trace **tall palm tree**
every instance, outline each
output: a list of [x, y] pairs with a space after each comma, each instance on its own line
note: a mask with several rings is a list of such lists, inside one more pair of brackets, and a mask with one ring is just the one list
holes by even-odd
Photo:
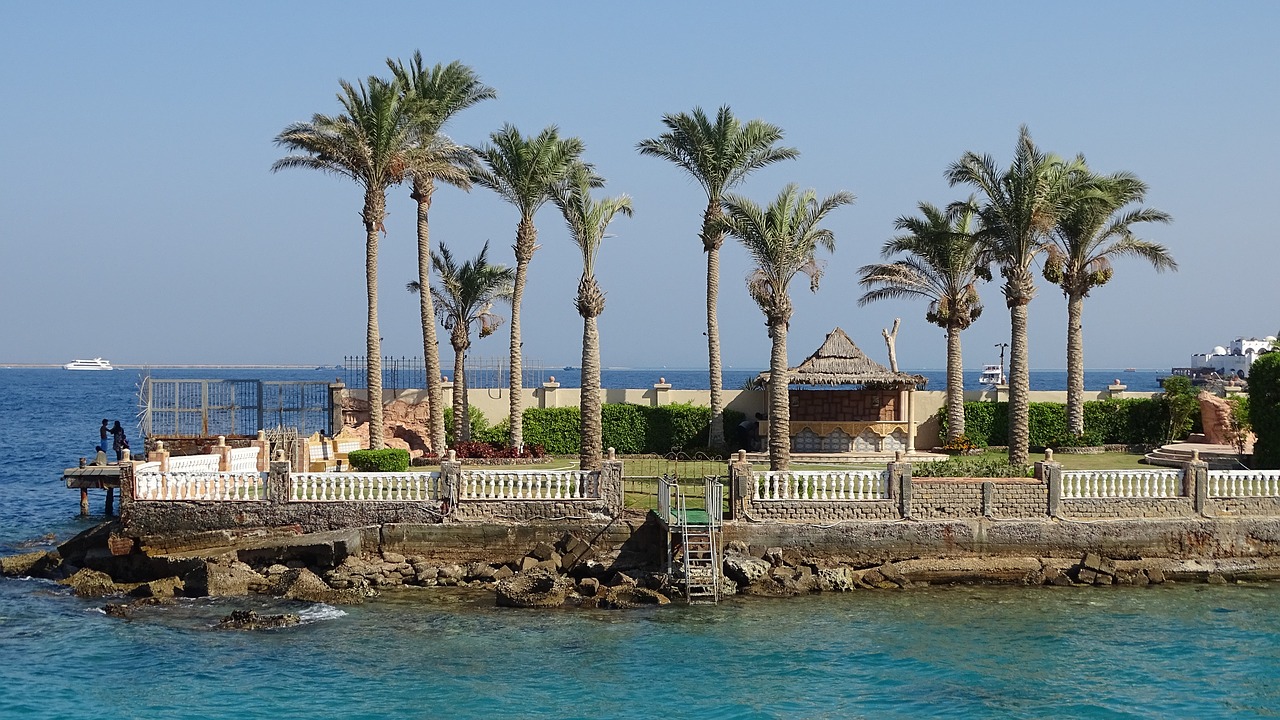
[[963, 367], [960, 334], [980, 316], [983, 308], [975, 286], [979, 281], [991, 279], [989, 267], [980, 260], [980, 249], [975, 239], [976, 205], [972, 196], [967, 203], [957, 203], [946, 211], [924, 201], [918, 205], [922, 215], [898, 218], [894, 226], [905, 233], [886, 242], [881, 253], [886, 259], [902, 253], [907, 257], [888, 263], [865, 265], [859, 269], [861, 285], [869, 290], [858, 300], [859, 307], [878, 300], [902, 298], [923, 298], [929, 301], [925, 320], [945, 329], [947, 338], [947, 393], [948, 441], [964, 435]]
[[1036, 292], [1033, 271], [1034, 260], [1045, 250], [1047, 238], [1068, 200], [1089, 174], [1082, 158], [1066, 161], [1054, 154], [1046, 154], [1036, 147], [1026, 127], [1022, 126], [1013, 162], [1007, 170], [999, 170], [990, 156], [968, 152], [948, 168], [947, 177], [952, 185], [970, 184], [986, 197], [978, 212], [983, 226], [977, 234], [986, 256], [997, 265], [1004, 280], [1002, 290], [1011, 318], [1010, 359], [1009, 443], [1008, 457], [1011, 464], [1027, 464], [1029, 453], [1029, 382], [1027, 324], [1028, 306]]
[[819, 223], [834, 209], [854, 202], [854, 195], [840, 191], [820, 201], [812, 189], [801, 192], [794, 183], [786, 186], [769, 206], [763, 209], [749, 200], [731, 195], [723, 199], [724, 214], [718, 223], [723, 230], [740, 241], [754, 260], [756, 267], [747, 280], [748, 291], [765, 315], [771, 341], [769, 396], [769, 455], [771, 470], [787, 470], [790, 457], [787, 334], [793, 310], [788, 288], [797, 272], [809, 277], [811, 290], [816, 292], [824, 265], [814, 256], [819, 248], [834, 252], [834, 233], [829, 229], [819, 227]]
[[1132, 225], [1145, 222], [1168, 223], [1172, 218], [1162, 211], [1141, 207], [1126, 209], [1130, 205], [1144, 201], [1147, 185], [1130, 173], [1121, 172], [1109, 175], [1093, 176], [1086, 189], [1071, 200], [1055, 224], [1043, 268], [1044, 278], [1060, 286], [1067, 300], [1068, 315], [1067, 336], [1067, 431], [1077, 437], [1084, 434], [1084, 387], [1082, 313], [1084, 299], [1093, 288], [1107, 283], [1113, 276], [1112, 257], [1130, 256], [1147, 260], [1160, 272], [1177, 269], [1177, 264], [1163, 245], [1136, 238]]
[[491, 134], [489, 146], [476, 149], [481, 165], [473, 174], [473, 183], [492, 190], [516, 208], [520, 214], [514, 247], [516, 262], [510, 325], [510, 381], [509, 385], [511, 446], [518, 449], [523, 446], [522, 425], [522, 402], [521, 307], [529, 264], [536, 249], [537, 230], [533, 220], [536, 213], [550, 199], [555, 188], [578, 162], [583, 150], [583, 143], [577, 138], [561, 138], [557, 127], [549, 126], [536, 136], [523, 136], [515, 126], [509, 124]]
[[721, 106], [713, 122], [699, 106], [690, 113], [666, 114], [661, 121], [669, 130], [658, 137], [641, 141], [637, 147], [640, 154], [665, 159], [680, 168], [701, 185], [707, 196], [700, 238], [707, 257], [707, 330], [711, 419], [708, 444], [714, 448], [724, 447], [722, 377], [717, 309], [719, 276], [719, 252], [724, 240], [724, 233], [719, 223], [722, 212], [722, 195], [737, 186], [753, 171], [777, 162], [797, 157], [800, 153], [795, 148], [775, 146], [784, 137], [781, 128], [757, 119], [743, 123], [734, 116], [729, 106]]
[[554, 200], [564, 216], [573, 240], [582, 253], [583, 271], [579, 282], [575, 306], [584, 323], [581, 368], [580, 417], [580, 469], [597, 470], [601, 468], [603, 453], [598, 318], [604, 310], [605, 296], [598, 283], [594, 273], [597, 256], [608, 226], [618, 214], [632, 216], [631, 198], [625, 195], [593, 201], [590, 193], [592, 188], [600, 185], [601, 181], [587, 165], [578, 164], [563, 184], [557, 189]]
[[[470, 441], [469, 402], [465, 365], [466, 353], [471, 343], [471, 326], [478, 325], [479, 337], [484, 338], [496, 331], [505, 319], [491, 310], [495, 301], [511, 299], [515, 271], [505, 266], [489, 264], [487, 256], [488, 246], [487, 241], [477, 256], [459, 265], [447, 246], [440, 242], [438, 252], [431, 252], [432, 265], [441, 280], [429, 288], [435, 298], [435, 310], [444, 329], [450, 332], [450, 342], [454, 352], [453, 422], [455, 441], [462, 442]], [[410, 281], [407, 288], [412, 292], [421, 292], [420, 281]]]
[[[494, 89], [482, 83], [474, 70], [458, 61], [445, 65], [425, 66], [420, 52], [415, 52], [409, 64], [388, 59], [387, 63], [401, 87], [412, 112], [416, 140], [424, 154], [412, 169], [412, 198], [417, 202], [418, 284], [430, 288], [431, 251], [428, 216], [437, 180], [465, 190], [471, 188], [470, 175], [475, 165], [474, 152], [469, 148], [455, 144], [441, 132], [455, 114], [482, 101], [496, 97]], [[441, 369], [432, 292], [419, 292], [420, 311], [431, 445], [435, 452], [442, 455], [445, 445], [445, 432], [442, 402]]]
[[367, 305], [367, 384], [370, 419], [369, 444], [371, 449], [381, 449], [384, 444], [381, 365], [377, 297], [378, 233], [384, 230], [387, 189], [403, 182], [420, 158], [412, 118], [397, 82], [370, 77], [355, 87], [341, 80], [338, 99], [344, 111], [338, 116], [315, 114], [310, 121], [290, 124], [275, 139], [275, 143], [297, 153], [277, 160], [272, 167], [273, 172], [293, 167], [314, 169], [350, 178], [364, 188], [362, 217], [365, 228]]

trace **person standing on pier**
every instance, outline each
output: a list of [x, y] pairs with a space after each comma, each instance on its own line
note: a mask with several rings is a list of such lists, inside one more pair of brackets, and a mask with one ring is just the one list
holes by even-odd
[[128, 449], [129, 445], [123, 428], [118, 420], [114, 422], [110, 431], [112, 438], [112, 448], [115, 453], [117, 462], [121, 461], [123, 450]]
[[108, 420], [104, 418], [99, 429], [100, 436], [97, 445], [99, 449], [104, 450], [110, 446], [109, 438], [111, 437], [108, 425]]

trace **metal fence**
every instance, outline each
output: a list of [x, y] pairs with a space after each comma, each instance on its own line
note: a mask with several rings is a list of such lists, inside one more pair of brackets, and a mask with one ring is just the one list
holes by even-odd
[[311, 381], [275, 381], [208, 379], [161, 379], [146, 377], [139, 389], [142, 431], [146, 437], [155, 435], [209, 437], [217, 435], [251, 435], [262, 429], [291, 428], [304, 436], [320, 431], [331, 434], [331, 401], [328, 383]]
[[[382, 356], [382, 376], [384, 392], [425, 389], [426, 384], [425, 364], [421, 357], [406, 357]], [[508, 358], [468, 357], [465, 365], [468, 387], [472, 389], [504, 389], [509, 387], [510, 370]], [[367, 389], [368, 366], [366, 356], [343, 356], [342, 380], [348, 389]], [[522, 363], [523, 387], [539, 387], [558, 369], [545, 366], [535, 360], [525, 358]], [[442, 363], [442, 372], [446, 377], [452, 373], [452, 365]]]

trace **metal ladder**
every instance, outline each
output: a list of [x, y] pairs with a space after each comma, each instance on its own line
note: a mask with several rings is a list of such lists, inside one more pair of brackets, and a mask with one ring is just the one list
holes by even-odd
[[[671, 531], [680, 531], [679, 560], [677, 564], [677, 547], [668, 545], [668, 572], [679, 577], [683, 582], [686, 599], [689, 604], [718, 604], [721, 576], [721, 552], [719, 546], [719, 530], [723, 518], [722, 507], [723, 487], [714, 476], [704, 480], [706, 506], [705, 514], [695, 509], [691, 514], [686, 496], [675, 478], [662, 477], [660, 481], [660, 510]], [[674, 494], [675, 508], [670, 506]]]

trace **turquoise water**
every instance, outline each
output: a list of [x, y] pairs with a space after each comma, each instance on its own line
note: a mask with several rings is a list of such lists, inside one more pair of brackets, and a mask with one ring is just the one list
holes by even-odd
[[[1208, 718], [1280, 716], [1280, 585], [1170, 585], [1146, 588], [942, 588], [807, 597], [782, 601], [735, 599], [715, 607], [672, 607], [634, 612], [575, 611], [529, 612], [494, 608], [491, 595], [421, 589], [342, 609], [261, 599], [180, 601], [173, 606], [145, 608], [129, 621], [104, 616], [100, 602], [75, 598], [62, 587], [44, 581], [0, 579], [0, 718], [211, 718], [344, 717], [715, 718], [993, 718]], [[126, 420], [134, 415], [133, 374], [4, 371], [0, 415], [0, 552], [12, 552], [45, 532], [64, 538], [95, 521], [76, 519], [76, 494], [61, 487], [60, 469], [74, 460], [102, 417]], [[221, 617], [238, 608], [303, 614], [305, 625], [264, 633], [218, 632], [208, 628]]]

